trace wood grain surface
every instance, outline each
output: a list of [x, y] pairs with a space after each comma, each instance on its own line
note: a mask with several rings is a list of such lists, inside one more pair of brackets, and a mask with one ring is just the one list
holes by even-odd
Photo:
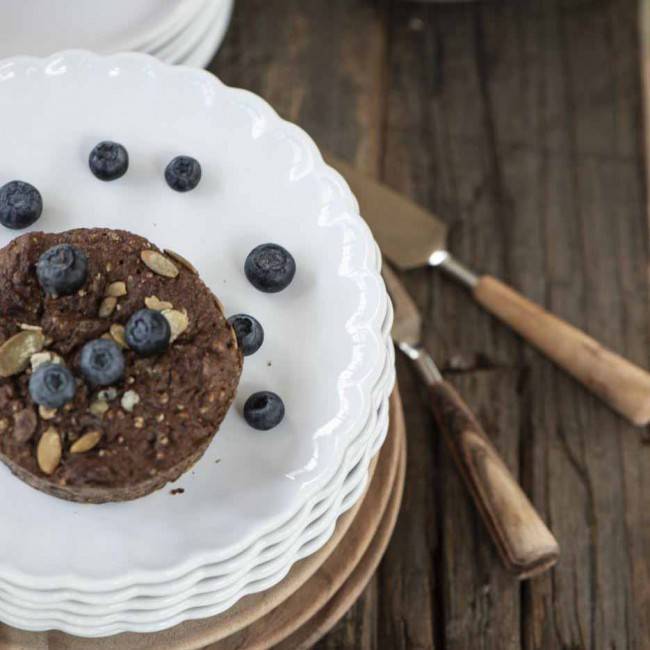
[[[644, 368], [649, 366], [649, 257], [639, 55], [637, 0], [549, 0], [439, 4], [389, 0], [238, 0], [229, 34], [211, 68], [228, 83], [249, 88], [269, 99], [281, 114], [305, 127], [320, 145], [438, 213], [448, 221], [452, 251], [468, 265], [495, 276]], [[449, 380], [459, 389], [555, 534], [563, 551], [559, 564], [549, 573], [522, 586], [505, 573], [484, 534], [441, 438], [434, 436], [425, 394], [408, 365], [400, 359], [398, 368], [409, 434], [409, 454], [404, 502], [397, 529], [382, 565], [360, 601], [316, 648], [403, 649], [649, 649], [650, 645], [650, 449], [641, 434], [473, 303], [463, 290], [431, 270], [415, 270], [402, 276], [426, 317], [427, 344]]]

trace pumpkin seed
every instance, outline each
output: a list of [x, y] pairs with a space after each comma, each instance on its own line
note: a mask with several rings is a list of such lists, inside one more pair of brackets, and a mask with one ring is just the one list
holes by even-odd
[[168, 249], [164, 249], [165, 253], [174, 260], [179, 263], [194, 274], [199, 275], [197, 269], [185, 258], [181, 255], [172, 250]]
[[63, 359], [57, 354], [53, 352], [49, 351], [43, 351], [31, 355], [30, 360], [31, 367], [32, 371], [36, 370], [40, 366], [45, 363], [54, 363], [58, 364], [63, 365]]
[[43, 405], [39, 405], [38, 409], [40, 418], [44, 420], [49, 420], [55, 417], [57, 413], [57, 409], [48, 407]]
[[189, 320], [186, 313], [178, 310], [163, 310], [162, 313], [169, 323], [171, 331], [170, 343], [175, 341], [187, 328], [189, 324]]
[[134, 408], [140, 401], [140, 397], [137, 392], [132, 390], [128, 390], [123, 394], [121, 401], [121, 405], [124, 410], [128, 412], [132, 412]]
[[110, 335], [115, 342], [121, 347], [126, 349], [128, 346], [125, 339], [125, 329], [123, 325], [117, 324], [113, 324], [110, 328]]
[[42, 331], [34, 330], [24, 330], [5, 341], [0, 347], [0, 377], [8, 377], [21, 372], [26, 369], [32, 354], [39, 352], [43, 347], [45, 339]]
[[43, 473], [50, 475], [54, 472], [60, 463], [62, 452], [62, 448], [61, 439], [56, 429], [50, 427], [44, 432], [39, 441], [36, 452], [38, 465]]
[[100, 318], [104, 318], [110, 316], [113, 312], [117, 304], [117, 298], [113, 296], [108, 296], [103, 299], [100, 305], [98, 314]]
[[154, 250], [147, 249], [142, 251], [140, 255], [141, 258], [144, 263], [150, 270], [159, 275], [170, 278], [175, 278], [179, 273], [179, 269], [169, 258]]
[[110, 297], [119, 297], [123, 296], [127, 294], [127, 290], [125, 282], [121, 281], [116, 281], [107, 286], [105, 292], [105, 296]]
[[38, 331], [42, 331], [42, 327], [37, 325], [33, 325], [24, 323], [20, 323], [19, 326], [21, 330]]
[[82, 435], [78, 440], [74, 442], [70, 448], [70, 453], [83, 453], [90, 450], [96, 446], [102, 437], [102, 432], [97, 430], [92, 430]]
[[109, 408], [109, 404], [104, 400], [99, 399], [91, 403], [88, 410], [94, 415], [101, 417], [107, 412]]
[[173, 309], [173, 304], [169, 302], [160, 300], [157, 296], [153, 295], [145, 298], [144, 301], [147, 308], [158, 311], [162, 311], [168, 309]]

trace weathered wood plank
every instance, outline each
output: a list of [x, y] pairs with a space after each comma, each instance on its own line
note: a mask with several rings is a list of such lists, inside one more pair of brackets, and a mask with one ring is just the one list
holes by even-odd
[[[647, 365], [647, 227], [645, 223], [638, 143], [640, 134], [635, 2], [618, 2], [595, 5], [532, 3], [524, 9], [481, 12], [486, 58], [494, 63], [488, 71], [488, 95], [493, 106], [496, 156], [500, 162], [504, 188], [513, 208], [509, 255], [512, 283], [601, 341], [643, 365]], [[525, 349], [524, 361], [530, 369], [524, 392], [531, 409], [524, 449], [529, 450], [524, 474], [540, 505], [542, 497], [564, 552], [563, 560], [551, 576], [531, 584], [525, 622], [529, 647], [637, 648], [648, 617], [630, 601], [634, 571], [646, 572], [649, 538], [645, 538], [646, 552], [638, 558], [631, 557], [625, 510], [642, 494], [631, 495], [624, 484], [628, 469], [627, 455], [647, 471], [650, 455], [642, 448], [638, 433], [559, 371], [553, 369], [535, 353]], [[555, 630], [539, 645], [530, 631], [550, 609], [552, 614], [546, 625]]]
[[385, 50], [385, 12], [381, 3], [372, 3], [365, 0], [335, 0], [302, 2], [298, 0], [245, 0], [236, 4], [232, 25], [222, 48], [210, 68], [227, 83], [250, 89], [266, 98], [282, 116], [299, 124], [324, 148], [372, 173], [378, 169], [383, 106], [382, 98]]
[[373, 650], [381, 646], [377, 646], [377, 619], [379, 594], [377, 584], [377, 577], [375, 576], [357, 602], [340, 621], [335, 628], [318, 643], [314, 647], [319, 650], [338, 650], [342, 648], [353, 648], [357, 650]]
[[[237, 3], [233, 27], [213, 68], [229, 83], [248, 87], [269, 99], [282, 114], [306, 127], [319, 143], [437, 211], [452, 226], [451, 247], [461, 260], [506, 280], [522, 292], [643, 366], [648, 366], [648, 235], [643, 168], [636, 1], [624, 0], [491, 3], [442, 5], [365, 0], [322, 2], [243, 0]], [[406, 648], [645, 648], [650, 637], [650, 522], [646, 497], [650, 489], [650, 452], [633, 429], [473, 304], [464, 291], [430, 271], [414, 271], [404, 278], [426, 317], [427, 344], [478, 414], [558, 537], [564, 554], [556, 571], [521, 588], [503, 573], [440, 440], [414, 377], [407, 365], [400, 361], [399, 372], [409, 431], [408, 479], [403, 509], [395, 536], [371, 590], [319, 647]]]
[[400, 389], [407, 397], [409, 406], [405, 408], [408, 456], [407, 461], [407, 475], [401, 511], [393, 537], [379, 570], [380, 605], [378, 623], [377, 648], [390, 648], [396, 650], [440, 648], [440, 638], [437, 633], [438, 606], [442, 601], [440, 591], [442, 587], [435, 568], [438, 555], [438, 518], [436, 488], [438, 446], [440, 442], [434, 432], [432, 418], [425, 406], [426, 402], [417, 378], [405, 360], [400, 358], [398, 362]]
[[[437, 8], [408, 4], [394, 9], [390, 46], [392, 53], [384, 160], [385, 180], [435, 210], [452, 224], [452, 244], [460, 259], [479, 268], [495, 268], [503, 272], [503, 200], [497, 188], [489, 108], [485, 102], [476, 35], [478, 15], [475, 7]], [[437, 580], [435, 615], [439, 644], [447, 648], [492, 647], [519, 648], [519, 584], [502, 570], [489, 538], [430, 420], [421, 428], [409, 426], [409, 436], [429, 437], [430, 452], [439, 458], [434, 472], [409, 474], [412, 481], [429, 482], [442, 502], [437, 518], [423, 518], [419, 521], [440, 539], [437, 562], [417, 577], [422, 582]], [[465, 292], [431, 271], [417, 271], [404, 278], [426, 316], [427, 344], [443, 367], [457, 371], [456, 382], [467, 402], [474, 407], [510, 467], [517, 472], [519, 439], [516, 380], [519, 343], [476, 306]], [[408, 616], [414, 621], [423, 618], [422, 607], [414, 611], [415, 589], [406, 597]], [[405, 635], [403, 648], [413, 647]], [[481, 365], [493, 369], [480, 372]], [[424, 400], [416, 408], [424, 408]]]
[[[647, 239], [638, 150], [638, 85], [634, 31], [637, 7], [633, 4], [534, 3], [477, 8], [474, 37], [481, 91], [475, 102], [483, 101], [493, 173], [487, 182], [497, 201], [495, 215], [502, 234], [494, 244], [501, 252], [504, 263], [483, 268], [501, 274], [522, 291], [643, 365], [647, 365]], [[643, 555], [631, 557], [626, 508], [639, 508], [640, 490], [631, 495], [624, 477], [630, 476], [629, 461], [634, 459], [633, 474], [646, 475], [649, 458], [640, 445], [639, 434], [532, 351], [523, 348], [521, 362], [529, 369], [521, 397], [530, 410], [522, 426], [523, 475], [539, 506], [547, 512], [564, 550], [564, 559], [550, 577], [530, 584], [524, 623], [529, 647], [636, 647], [647, 624], [647, 616], [636, 604], [648, 600], [643, 590], [631, 601], [634, 571], [647, 572], [647, 535]], [[532, 630], [545, 615], [548, 633], [539, 646]], [[465, 101], [472, 101], [468, 83]]]

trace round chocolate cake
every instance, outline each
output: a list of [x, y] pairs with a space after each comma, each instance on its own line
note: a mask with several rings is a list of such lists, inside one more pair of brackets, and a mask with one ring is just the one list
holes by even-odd
[[162, 252], [145, 239], [129, 232], [104, 229], [79, 229], [58, 234], [30, 233], [17, 238], [0, 252], [0, 457], [18, 477], [39, 490], [68, 500], [96, 503], [127, 500], [143, 496], [176, 479], [201, 457], [220, 425], [234, 397], [243, 364], [234, 331], [226, 320], [219, 303], [188, 262], [171, 251]]

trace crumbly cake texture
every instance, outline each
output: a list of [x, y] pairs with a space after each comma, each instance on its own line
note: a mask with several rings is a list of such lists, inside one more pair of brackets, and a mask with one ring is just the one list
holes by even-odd
[[[170, 251], [162, 252], [145, 239], [129, 232], [105, 229], [79, 229], [58, 234], [28, 233], [14, 240], [0, 252], [0, 371], [11, 376], [0, 377], [0, 459], [21, 479], [40, 491], [68, 500], [93, 503], [128, 500], [144, 496], [180, 476], [200, 458], [214, 436], [233, 399], [243, 366], [235, 335], [219, 303], [188, 262]], [[34, 266], [43, 252], [65, 242], [84, 251], [89, 261], [86, 283], [70, 296], [46, 297], [38, 282]], [[93, 389], [83, 378], [79, 368], [80, 349], [87, 341], [109, 336], [123, 347], [126, 366], [124, 379], [112, 386]], [[173, 341], [162, 354], [144, 358], [125, 347], [123, 327], [133, 313], [145, 307], [161, 310], [170, 323]], [[39, 362], [63, 362], [75, 375], [77, 387], [73, 401], [56, 410], [36, 406], [29, 394], [28, 381]]]

